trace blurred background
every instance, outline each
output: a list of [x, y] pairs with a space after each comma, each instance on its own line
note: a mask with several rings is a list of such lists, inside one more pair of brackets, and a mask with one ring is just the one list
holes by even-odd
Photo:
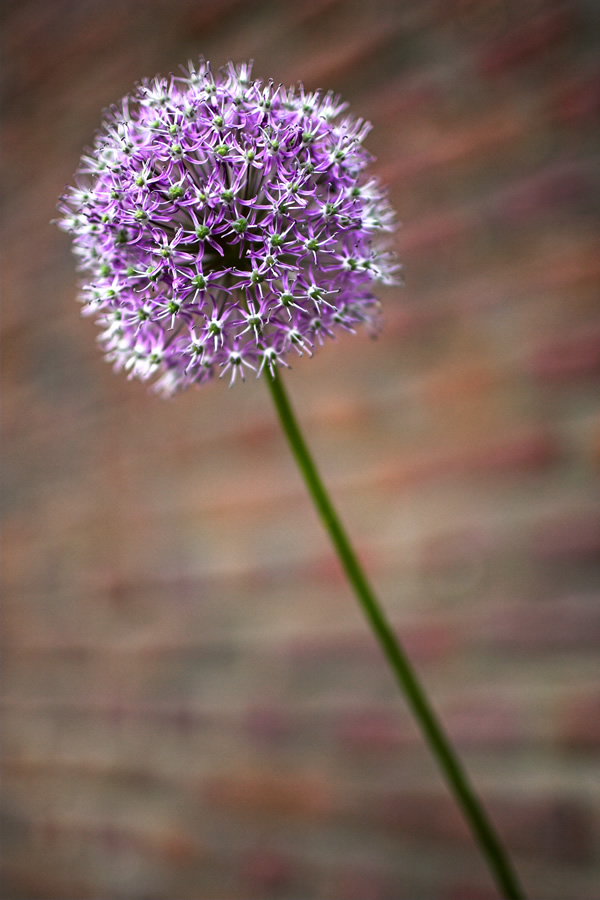
[[382, 291], [385, 327], [379, 340], [345, 335], [284, 376], [320, 468], [385, 606], [464, 758], [533, 898], [597, 899], [600, 876], [600, 494], [599, 112], [599, 12], [592, 0], [370, 0], [174, 0], [8, 0], [3, 5], [3, 309], [4, 460], [2, 724], [3, 897], [9, 899], [324, 898], [328, 900], [492, 900], [496, 892], [349, 591], [304, 491], [262, 382], [252, 380], [229, 391], [224, 379], [166, 403], [109, 369], [95, 343], [96, 329], [76, 305], [77, 282], [68, 238], [48, 223], [105, 108], [137, 81], [205, 54], [215, 65], [254, 58], [255, 76], [339, 91], [375, 128], [366, 141], [404, 226], [397, 236], [407, 287]]

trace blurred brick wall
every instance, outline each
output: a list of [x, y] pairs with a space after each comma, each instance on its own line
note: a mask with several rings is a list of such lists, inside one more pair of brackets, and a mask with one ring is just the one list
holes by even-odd
[[600, 460], [599, 145], [600, 79], [598, 19], [594, 2], [538, 0], [242, 2], [238, 0], [24, 0], [3, 3], [4, 492], [2, 640], [3, 898], [274, 898], [487, 900], [495, 892], [333, 559], [274, 420], [264, 386], [253, 381], [229, 391], [222, 381], [166, 404], [110, 370], [95, 347], [95, 327], [79, 317], [69, 241], [48, 223], [104, 108], [142, 76], [168, 72], [202, 52], [216, 64], [253, 57], [257, 76], [339, 90], [376, 127], [367, 141], [404, 224], [398, 240], [408, 287], [383, 293], [386, 327], [379, 341], [346, 336], [288, 372], [287, 383], [322, 470], [374, 582], [493, 814], [532, 896], [592, 900], [600, 882], [600, 603]]

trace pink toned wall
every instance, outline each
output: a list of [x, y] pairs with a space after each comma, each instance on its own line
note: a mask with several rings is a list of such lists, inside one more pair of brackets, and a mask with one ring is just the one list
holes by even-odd
[[92, 323], [80, 318], [69, 242], [49, 221], [105, 106], [119, 99], [140, 76], [167, 73], [202, 52], [216, 64], [253, 57], [257, 76], [339, 90], [375, 127], [367, 142], [404, 225], [397, 242], [406, 268], [406, 288], [382, 291], [386, 324], [380, 340], [347, 336], [287, 372], [286, 382], [319, 464], [383, 602], [485, 798], [532, 897], [593, 900], [600, 884], [600, 495], [599, 113], [600, 109], [599, 23], [595, 4], [579, 0], [421, 0], [417, 2], [166, 0], [15, 0], [3, 4], [3, 401], [4, 441], [2, 664], [3, 895], [6, 900], [270, 898], [489, 900], [496, 893], [341, 577], [276, 424], [264, 384], [253, 380], [229, 391], [223, 380], [165, 403], [110, 370], [100, 357]]

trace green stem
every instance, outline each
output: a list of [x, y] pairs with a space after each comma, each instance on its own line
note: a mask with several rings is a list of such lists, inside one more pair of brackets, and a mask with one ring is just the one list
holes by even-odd
[[336, 549], [338, 556], [366, 616], [373, 630], [448, 784], [465, 816], [502, 895], [509, 900], [523, 900], [524, 895], [506, 852], [449, 739], [446, 735], [407, 657], [384, 615], [329, 498], [301, 433], [277, 370], [272, 373], [265, 369], [266, 377], [282, 426], [315, 505]]

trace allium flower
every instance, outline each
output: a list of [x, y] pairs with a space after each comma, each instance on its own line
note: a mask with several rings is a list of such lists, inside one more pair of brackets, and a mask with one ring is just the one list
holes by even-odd
[[308, 354], [340, 328], [353, 332], [358, 323], [376, 326], [378, 307], [370, 286], [375, 282], [394, 283], [397, 267], [384, 235], [394, 229], [394, 216], [377, 181], [364, 175], [371, 156], [361, 146], [370, 124], [343, 113], [347, 106], [337, 96], [251, 81], [251, 66], [229, 64], [214, 77], [208, 63], [202, 60], [197, 69], [190, 63], [183, 76], [146, 80], [108, 112], [91, 151], [83, 156], [74, 182], [61, 199], [59, 225], [71, 234], [84, 278], [81, 297], [85, 313], [96, 316], [107, 358], [141, 379], [157, 376], [156, 387], [167, 394], [226, 372], [232, 382], [248, 368], [260, 372], [285, 363], [289, 350]]
[[524, 897], [509, 859], [373, 591], [325, 489], [289, 403], [279, 371], [291, 350], [309, 354], [340, 328], [351, 332], [361, 323], [376, 327], [379, 307], [370, 287], [375, 283], [394, 283], [398, 267], [387, 243], [395, 221], [383, 190], [365, 173], [370, 157], [361, 145], [370, 124], [343, 113], [347, 106], [337, 96], [251, 81], [251, 66], [229, 64], [214, 77], [208, 63], [202, 59], [197, 69], [190, 63], [183, 77], [158, 78], [140, 83], [133, 94], [109, 111], [90, 152], [82, 158], [75, 182], [61, 200], [59, 225], [73, 235], [74, 249], [86, 279], [81, 289], [85, 313], [96, 316], [108, 359], [141, 379], [155, 378], [155, 388], [167, 395], [218, 374], [244, 378], [245, 369], [270, 373], [266, 380], [283, 429], [306, 484], [354, 592], [504, 896], [515, 900]]

